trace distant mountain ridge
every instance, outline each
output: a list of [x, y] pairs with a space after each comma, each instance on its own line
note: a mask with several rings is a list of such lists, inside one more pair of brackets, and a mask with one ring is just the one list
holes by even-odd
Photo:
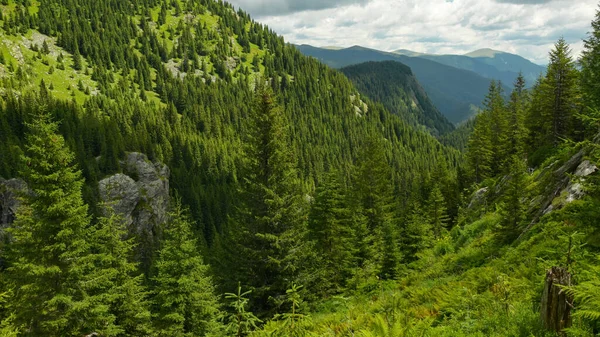
[[418, 57], [431, 60], [454, 67], [466, 70], [472, 71], [484, 77], [501, 81], [508, 86], [512, 85], [518, 76], [519, 72], [522, 72], [525, 78], [527, 86], [530, 87], [534, 85], [538, 77], [546, 71], [546, 67], [534, 63], [518, 55], [508, 53], [487, 48], [478, 50], [462, 55], [442, 54], [428, 54], [416, 52], [404, 49], [400, 49], [392, 52], [398, 54], [413, 57]]
[[419, 83], [409, 67], [399, 62], [391, 61], [369, 62], [342, 68], [341, 70], [353, 83], [360, 92], [375, 101], [382, 103], [387, 110], [400, 116], [414, 126], [424, 125], [434, 136], [440, 136], [452, 132], [455, 127], [441, 113], [430, 100], [425, 91]]
[[[313, 57], [334, 68], [339, 68], [371, 61], [379, 62], [384, 61], [396, 61], [409, 66], [417, 79], [426, 91], [429, 98], [449, 121], [456, 124], [467, 120], [477, 112], [487, 93], [491, 80], [471, 71], [462, 69], [424, 58], [420, 57], [413, 57], [356, 46], [339, 50], [324, 49], [306, 45], [300, 45], [295, 47], [304, 54]], [[508, 92], [508, 86], [504, 89]]]

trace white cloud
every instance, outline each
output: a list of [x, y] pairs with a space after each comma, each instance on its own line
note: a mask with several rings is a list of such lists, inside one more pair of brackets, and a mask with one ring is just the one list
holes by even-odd
[[[481, 48], [490, 48], [518, 54], [538, 63], [546, 63], [548, 53], [557, 39], [562, 35], [570, 43], [576, 57], [582, 49], [582, 38], [585, 38], [597, 8], [597, 0], [409, 0], [321, 0], [317, 1], [277, 0], [232, 0], [233, 5], [240, 5], [283, 36], [290, 43], [345, 47], [357, 45], [383, 50], [407, 49], [421, 52], [462, 54]], [[265, 10], [260, 6], [284, 6], [286, 10]]]
[[309, 10], [318, 10], [338, 7], [351, 4], [363, 4], [368, 2], [370, 0], [286, 0], [235, 0], [229, 2], [250, 12], [258, 16], [273, 15], [280, 15]]

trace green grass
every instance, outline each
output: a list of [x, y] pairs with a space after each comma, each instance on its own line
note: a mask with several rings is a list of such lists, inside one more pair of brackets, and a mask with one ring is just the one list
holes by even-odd
[[[63, 54], [65, 70], [59, 70], [56, 58], [46, 54], [41, 59], [37, 59], [37, 54], [25, 46], [21, 37], [0, 35], [0, 50], [3, 54], [7, 65], [12, 63], [16, 68], [19, 64], [17, 58], [11, 54], [9, 46], [1, 41], [5, 39], [18, 46], [25, 59], [23, 67], [29, 75], [27, 82], [21, 84], [20, 91], [38, 90], [42, 78], [48, 88], [51, 83], [53, 87], [52, 94], [57, 98], [65, 100], [75, 100], [81, 104], [90, 97], [78, 89], [79, 80], [93, 92], [97, 89], [97, 83], [91, 79], [91, 74], [85, 75], [84, 70], [76, 71], [72, 68], [72, 55], [61, 48], [57, 48]], [[251, 43], [251, 48], [249, 53], [244, 54], [241, 46], [236, 39], [233, 43], [233, 56], [246, 59], [237, 65], [236, 70], [240, 70], [244, 65], [253, 71], [252, 62], [255, 57], [263, 58], [265, 51], [260, 49], [257, 45]], [[160, 39], [164, 34], [167, 48], [171, 49], [175, 46], [178, 36], [174, 36], [174, 39], [170, 39], [169, 27], [175, 29], [183, 19], [183, 15], [175, 18], [173, 9], [169, 9], [166, 24], [155, 27]], [[209, 29], [216, 31], [219, 25], [219, 18], [208, 11], [194, 18], [196, 22], [203, 24]], [[149, 102], [163, 105], [158, 95], [151, 91], [146, 91]], [[205, 62], [208, 73], [214, 73], [214, 66], [208, 57], [201, 56], [199, 60]], [[160, 11], [160, 5], [150, 10], [153, 22], [157, 22]], [[15, 1], [9, 1], [9, 5], [2, 6], [3, 14], [14, 10], [16, 6]], [[39, 1], [34, 0], [28, 9], [31, 14], [39, 12]], [[209, 49], [215, 48], [217, 41], [210, 41], [206, 44]], [[152, 83], [155, 84], [156, 76], [156, 71], [151, 69]], [[119, 73], [113, 73], [116, 83], [123, 76]], [[250, 84], [258, 74], [253, 72], [248, 79]], [[33, 31], [28, 31], [24, 37], [28, 39], [32, 38]], [[258, 73], [264, 73], [264, 67], [261, 62]], [[133, 71], [128, 75], [132, 80], [135, 75]], [[49, 75], [49, 68], [54, 67], [54, 72]], [[83, 70], [88, 63], [83, 59]], [[6, 70], [5, 76], [13, 76]], [[182, 9], [184, 8], [183, 2], [179, 1]], [[135, 20], [139, 21], [141, 17], [137, 16]], [[173, 60], [177, 63], [182, 60]], [[136, 42], [132, 40], [132, 45]], [[139, 91], [139, 86], [135, 86]]]

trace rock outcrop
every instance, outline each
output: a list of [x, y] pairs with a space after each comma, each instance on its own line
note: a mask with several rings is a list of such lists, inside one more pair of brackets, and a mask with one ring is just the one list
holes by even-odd
[[137, 253], [143, 265], [150, 259], [151, 251], [156, 244], [161, 231], [161, 227], [168, 220], [169, 194], [169, 178], [170, 172], [168, 167], [161, 163], [151, 163], [145, 154], [137, 153], [127, 153], [125, 160], [121, 162], [124, 172], [107, 177], [99, 182], [99, 190], [101, 199], [113, 209], [115, 213], [121, 216], [131, 237], [135, 237], [138, 241]]
[[471, 200], [468, 206], [469, 210], [480, 206], [486, 203], [486, 195], [488, 192], [488, 188], [486, 187], [478, 190], [474, 192], [471, 198]]
[[596, 172], [599, 169], [588, 160], [584, 160], [578, 165], [573, 174], [574, 179], [569, 179], [568, 184], [544, 211], [544, 214], [547, 214], [554, 210], [562, 208], [568, 204], [585, 196], [584, 186], [582, 184], [585, 180], [586, 177]]
[[542, 170], [536, 178], [538, 185], [543, 186], [539, 197], [533, 200], [530, 205], [530, 212], [534, 212], [535, 216], [531, 222], [520, 235], [519, 239], [535, 224], [537, 223], [542, 216], [564, 207], [568, 204], [585, 196], [585, 190], [582, 184], [586, 177], [596, 172], [599, 169], [589, 161], [584, 159], [589, 152], [589, 149], [584, 148], [569, 159], [557, 168], [559, 162], [554, 162], [548, 167]]
[[169, 170], [167, 166], [161, 163], [153, 163], [149, 161], [146, 155], [139, 153], [128, 153], [122, 164], [125, 174], [116, 174], [100, 181], [99, 190], [102, 201], [110, 205], [116, 213], [122, 216], [130, 231], [137, 234], [146, 233], [150, 234], [155, 232], [155, 227], [166, 222], [169, 203]]
[[14, 221], [16, 212], [20, 205], [20, 201], [18, 197], [19, 193], [27, 189], [26, 183], [20, 179], [13, 179], [5, 180], [0, 177], [0, 229], [3, 229], [9, 225]]

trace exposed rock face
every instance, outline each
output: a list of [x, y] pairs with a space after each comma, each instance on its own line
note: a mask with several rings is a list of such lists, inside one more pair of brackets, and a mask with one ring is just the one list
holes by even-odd
[[582, 184], [585, 180], [584, 178], [596, 172], [599, 169], [588, 160], [584, 160], [575, 168], [574, 176], [580, 178], [580, 179], [569, 180], [567, 185], [553, 201], [544, 211], [545, 215], [555, 210], [562, 208], [568, 204], [580, 199], [585, 196], [584, 186]]
[[11, 224], [14, 221], [16, 212], [20, 205], [20, 201], [18, 197], [19, 193], [27, 189], [26, 183], [20, 179], [15, 179], [5, 180], [0, 177], [0, 230]]
[[487, 186], [486, 188], [482, 188], [473, 193], [471, 200], [469, 204], [468, 208], [473, 208], [478, 206], [484, 204], [486, 195], [488, 191], [488, 190]]
[[598, 170], [597, 166], [593, 165], [589, 160], [585, 160], [580, 164], [576, 170], [575, 175], [575, 176], [582, 177], [586, 177], [594, 173]]
[[135, 209], [140, 201], [140, 191], [135, 181], [127, 175], [121, 174], [116, 174], [99, 182], [99, 189], [102, 200], [110, 205], [116, 213], [123, 217], [124, 221], [129, 227], [133, 222], [133, 214]]
[[125, 174], [116, 174], [104, 179], [99, 182], [99, 190], [101, 199], [113, 208], [116, 214], [120, 215], [123, 219], [131, 236], [136, 237], [140, 243], [138, 251], [143, 264], [150, 258], [151, 248], [155, 245], [160, 232], [161, 225], [167, 221], [168, 217], [169, 195], [169, 179], [170, 172], [167, 166], [161, 163], [153, 163], [149, 161], [146, 155], [139, 153], [128, 153], [125, 160], [121, 163]]

